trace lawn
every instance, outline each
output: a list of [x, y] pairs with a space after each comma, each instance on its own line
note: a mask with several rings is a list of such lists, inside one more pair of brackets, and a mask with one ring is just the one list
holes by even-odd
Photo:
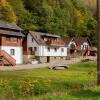
[[65, 70], [51, 70], [47, 68], [36, 69], [30, 70], [12, 71], [0, 71], [0, 100], [8, 98], [6, 99], [8, 100], [45, 100], [100, 100], [100, 95], [99, 97], [100, 91], [100, 89], [95, 87], [96, 83], [96, 64], [93, 62], [84, 62], [86, 63], [81, 63], [70, 65], [70, 68]]

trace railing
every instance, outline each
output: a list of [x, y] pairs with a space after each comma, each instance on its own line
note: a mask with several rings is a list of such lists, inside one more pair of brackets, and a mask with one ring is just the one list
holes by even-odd
[[47, 44], [50, 45], [64, 45], [64, 42], [62, 41], [54, 41], [50, 40], [52, 41], [47, 41]]
[[0, 49], [0, 56], [3, 56], [3, 53]]
[[6, 60], [14, 66], [16, 65], [16, 60], [12, 57], [6, 52], [3, 50], [1, 50], [0, 53]]

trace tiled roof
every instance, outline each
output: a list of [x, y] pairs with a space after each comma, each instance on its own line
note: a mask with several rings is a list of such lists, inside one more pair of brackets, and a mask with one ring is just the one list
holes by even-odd
[[44, 33], [38, 32], [29, 31], [29, 32], [33, 37], [38, 44], [42, 45], [46, 45], [45, 41], [42, 39], [41, 40], [41, 35], [44, 35]]
[[16, 36], [20, 36], [24, 37], [25, 35], [20, 32], [11, 31], [5, 30], [0, 29], [0, 34], [7, 35]]
[[71, 41], [75, 41], [76, 45], [79, 46], [83, 44], [83, 43], [88, 41], [91, 46], [91, 43], [89, 39], [90, 38], [84, 37], [72, 37], [74, 38], [69, 38], [63, 39], [66, 41], [66, 45], [68, 45]]
[[[60, 36], [56, 35], [49, 34], [47, 33], [37, 32], [29, 31], [29, 32], [33, 37], [38, 44], [41, 45], [47, 45], [47, 43], [40, 37], [44, 36], [55, 37], [59, 38], [59, 40], [64, 42], [62, 38]], [[65, 46], [67, 45], [62, 45]]]
[[22, 30], [20, 27], [13, 23], [9, 23], [1, 21], [0, 22], [0, 28], [10, 29], [15, 30]]

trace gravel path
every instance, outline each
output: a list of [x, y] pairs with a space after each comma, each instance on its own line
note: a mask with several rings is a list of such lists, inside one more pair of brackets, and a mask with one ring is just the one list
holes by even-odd
[[20, 70], [25, 70], [26, 69], [27, 70], [28, 69], [41, 68], [53, 66], [60, 64], [68, 64], [68, 65], [80, 62], [82, 59], [90, 59], [96, 61], [96, 57], [90, 57], [82, 58], [84, 57], [80, 57], [78, 58], [73, 58], [70, 60], [65, 61], [67, 62], [63, 61], [65, 62], [57, 62], [49, 63], [35, 64], [27, 64], [23, 65], [25, 64], [22, 65], [10, 66], [0, 66], [0, 70], [3, 71], [7, 71]]

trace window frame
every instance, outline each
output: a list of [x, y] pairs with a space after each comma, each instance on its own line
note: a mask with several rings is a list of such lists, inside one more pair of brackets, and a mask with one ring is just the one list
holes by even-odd
[[57, 52], [57, 48], [54, 48], [54, 51]]
[[32, 38], [32, 42], [34, 42], [34, 38]]
[[64, 52], [64, 48], [61, 48], [61, 52]]
[[11, 42], [11, 37], [6, 37], [6, 42], [9, 43]]
[[50, 52], [50, 48], [48, 46], [48, 52]]
[[15, 53], [15, 49], [10, 49], [10, 55], [13, 55], [14, 57]]
[[[14, 43], [17, 43], [18, 42], [18, 38], [16, 37], [14, 37], [13, 40]], [[15, 40], [16, 38], [16, 42]]]

